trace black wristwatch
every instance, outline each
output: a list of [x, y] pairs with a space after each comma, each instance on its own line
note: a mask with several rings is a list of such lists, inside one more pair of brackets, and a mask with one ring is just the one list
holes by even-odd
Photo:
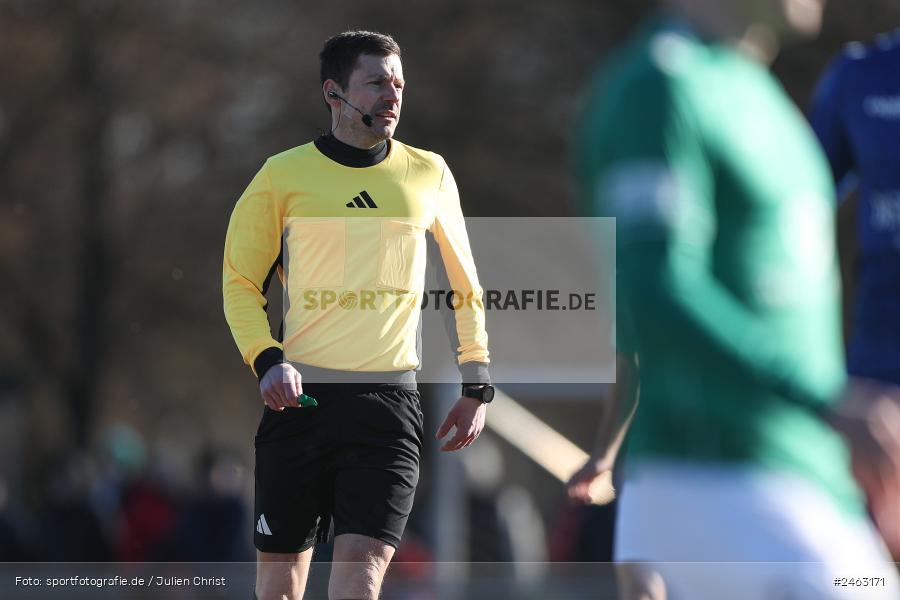
[[494, 386], [487, 384], [463, 384], [462, 389], [462, 395], [466, 397], [473, 398], [478, 400], [485, 404], [490, 403], [494, 398]]

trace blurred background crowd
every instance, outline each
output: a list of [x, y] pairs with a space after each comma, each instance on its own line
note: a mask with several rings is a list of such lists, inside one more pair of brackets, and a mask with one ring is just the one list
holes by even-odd
[[[0, 0], [0, 395], [0, 561], [251, 561], [252, 439], [262, 408], [254, 376], [241, 362], [221, 311], [221, 258], [225, 229], [234, 201], [267, 156], [311, 140], [326, 129], [329, 117], [321, 98], [317, 55], [323, 41], [338, 31], [361, 28], [390, 32], [402, 46], [407, 85], [398, 139], [441, 153], [455, 172], [467, 216], [565, 216], [574, 214], [566, 152], [583, 85], [593, 67], [652, 8], [653, 2], [576, 0], [545, 2], [438, 0], [309, 3], [296, 1], [166, 0], [160, 2]], [[489, 432], [457, 460], [467, 534], [455, 560], [608, 560], [611, 509], [567, 507], [562, 486]], [[773, 69], [801, 109], [807, 108], [816, 79], [846, 41], [869, 39], [900, 25], [900, 3], [893, 0], [830, 1], [822, 36], [785, 49]], [[606, 387], [526, 386], [512, 394], [556, 429], [586, 449], [590, 445]], [[437, 457], [426, 455], [415, 512], [398, 561], [427, 561], [436, 557], [435, 494], [428, 474]], [[431, 432], [441, 410], [427, 405], [425, 409]]]

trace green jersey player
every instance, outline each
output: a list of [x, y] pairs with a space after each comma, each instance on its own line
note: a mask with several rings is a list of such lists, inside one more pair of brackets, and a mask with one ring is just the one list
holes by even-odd
[[[618, 561], [651, 563], [656, 586], [661, 576], [670, 598], [847, 598], [847, 590], [832, 583], [849, 569], [885, 578], [866, 598], [898, 597], [897, 581], [882, 544], [867, 520], [863, 498], [851, 474], [850, 444], [858, 476], [869, 488], [897, 486], [897, 433], [879, 438], [867, 425], [897, 406], [884, 388], [855, 386], [845, 395], [832, 219], [834, 193], [824, 157], [804, 119], [762, 63], [772, 58], [778, 38], [818, 30], [823, 0], [669, 0], [669, 10], [652, 21], [609, 62], [593, 84], [577, 142], [578, 177], [595, 215], [617, 217], [618, 353], [636, 365], [640, 400], [629, 439], [626, 479], [620, 501], [615, 553]], [[572, 482], [575, 497], [589, 479], [611, 464], [603, 447]], [[888, 465], [872, 485], [873, 465]], [[880, 519], [890, 540], [890, 519]]]

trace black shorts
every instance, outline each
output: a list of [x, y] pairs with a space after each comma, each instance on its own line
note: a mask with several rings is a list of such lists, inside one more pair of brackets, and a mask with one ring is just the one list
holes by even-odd
[[326, 538], [333, 518], [335, 535], [354, 533], [376, 538], [397, 547], [411, 510], [418, 477], [423, 435], [423, 420], [419, 394], [412, 385], [390, 384], [306, 384], [303, 391], [318, 401], [317, 407], [291, 408], [277, 412], [265, 407], [256, 437], [254, 544], [262, 552], [290, 553], [303, 551]]

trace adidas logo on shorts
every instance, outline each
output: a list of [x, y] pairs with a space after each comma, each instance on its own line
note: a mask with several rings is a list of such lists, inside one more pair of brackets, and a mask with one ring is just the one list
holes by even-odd
[[273, 535], [268, 525], [264, 514], [261, 514], [257, 522], [256, 527], [256, 532], [265, 535]]

